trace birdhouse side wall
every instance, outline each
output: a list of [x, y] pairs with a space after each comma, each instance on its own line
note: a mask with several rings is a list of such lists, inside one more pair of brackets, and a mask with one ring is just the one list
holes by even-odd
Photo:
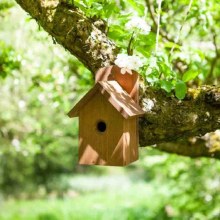
[[138, 118], [129, 118], [131, 119], [124, 120], [124, 148], [125, 152], [126, 164], [128, 164], [138, 160], [138, 145], [139, 141], [138, 132]]
[[[125, 145], [124, 144], [124, 119], [121, 115], [108, 101], [105, 97], [98, 92], [93, 97], [89, 102], [84, 105], [79, 114], [79, 164], [98, 165], [104, 165], [121, 166], [126, 165], [125, 157], [126, 157], [124, 149]], [[98, 131], [98, 125], [99, 121], [102, 124], [101, 129], [104, 129], [102, 122], [106, 125], [106, 131]]]

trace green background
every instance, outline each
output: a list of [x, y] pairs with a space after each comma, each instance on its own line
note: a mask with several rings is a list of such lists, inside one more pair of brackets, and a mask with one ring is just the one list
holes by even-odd
[[[131, 220], [142, 219], [220, 219], [220, 162], [213, 159], [192, 159], [160, 152], [152, 148], [139, 149], [140, 160], [125, 168], [93, 166], [89, 167], [77, 165], [78, 145], [77, 135], [78, 131], [78, 119], [69, 119], [66, 114], [71, 108], [93, 84], [92, 75], [81, 64], [59, 45], [53, 43], [53, 38], [39, 28], [36, 22], [29, 17], [19, 6], [12, 2], [2, 1], [0, 5], [0, 141], [0, 220], [12, 220], [35, 219], [42, 220], [71, 219], [78, 220], [91, 219], [120, 220], [127, 219]], [[198, 83], [203, 80], [206, 72], [206, 65], [201, 62], [200, 66], [202, 69]], [[202, 31], [192, 36], [196, 38], [204, 36]], [[192, 64], [196, 69], [199, 64], [195, 60]]]

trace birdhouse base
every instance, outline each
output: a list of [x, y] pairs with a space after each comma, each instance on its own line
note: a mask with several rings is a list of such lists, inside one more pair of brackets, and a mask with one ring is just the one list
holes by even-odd
[[[79, 155], [79, 159], [78, 164], [81, 165], [92, 165], [111, 166], [126, 166], [138, 160], [138, 149], [133, 149], [133, 152], [126, 152], [126, 149], [122, 149], [125, 151], [120, 154], [118, 152], [114, 153], [116, 154], [115, 157], [112, 154], [113, 157], [109, 157], [108, 160], [100, 158], [100, 156], [99, 152], [97, 152], [89, 146], [87, 146], [86, 150], [82, 149], [80, 149], [80, 152], [82, 152], [82, 155]], [[133, 153], [132, 157], [131, 159], [129, 153]], [[125, 156], [126, 156], [128, 157], [126, 158]], [[126, 155], [124, 154], [128, 154]]]
[[131, 165], [129, 164], [133, 163], [139, 159], [137, 157], [137, 159], [126, 164], [109, 164], [105, 161], [101, 160], [96, 163], [93, 163], [89, 164], [85, 162], [85, 163], [79, 161], [79, 162], [78, 164], [82, 166], [89, 166], [93, 165], [94, 167], [94, 165], [99, 166], [110, 166], [121, 167]]

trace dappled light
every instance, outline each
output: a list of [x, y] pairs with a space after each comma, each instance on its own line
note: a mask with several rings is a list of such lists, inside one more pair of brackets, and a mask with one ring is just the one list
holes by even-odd
[[133, 0], [126, 1], [104, 0], [97, 1], [89, 0], [49, 0], [0, 0], [0, 198], [0, 220], [166, 220], [171, 219], [210, 220], [220, 219], [220, 159], [220, 52], [219, 25], [220, 7], [218, 1], [211, 1]]

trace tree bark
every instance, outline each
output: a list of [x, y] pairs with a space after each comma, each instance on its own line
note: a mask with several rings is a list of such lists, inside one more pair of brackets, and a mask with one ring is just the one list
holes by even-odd
[[157, 145], [155, 148], [166, 152], [178, 154], [184, 156], [189, 156], [193, 158], [200, 157], [210, 157], [220, 159], [220, 130], [217, 130], [217, 131], [209, 133], [202, 137], [193, 138], [189, 138], [186, 140], [179, 140], [175, 142], [169, 142]]
[[140, 100], [140, 104], [146, 112], [145, 116], [140, 119], [140, 127], [139, 131], [140, 137], [140, 145], [143, 146], [175, 141], [179, 139], [185, 139], [194, 136], [202, 136], [209, 132], [215, 131], [220, 128], [220, 88], [216, 87], [204, 86], [205, 87], [194, 89], [189, 89], [188, 93], [185, 99], [181, 101], [177, 99], [173, 96], [167, 97], [165, 92], [144, 87], [141, 89]]
[[[213, 152], [211, 153], [205, 143], [205, 139], [199, 139], [194, 144], [190, 144], [188, 137], [201, 136], [209, 132], [212, 132], [220, 128], [220, 88], [216, 87], [204, 87], [196, 89], [190, 89], [186, 98], [182, 101], [178, 100], [173, 96], [169, 97], [163, 91], [155, 90], [145, 86], [140, 86], [140, 104], [146, 112], [145, 116], [140, 119], [140, 146], [148, 146], [157, 144], [158, 149], [165, 151], [193, 157], [198, 156], [212, 156]], [[62, 1], [56, 0], [16, 0], [18, 4], [34, 18], [53, 38], [73, 55], [75, 56], [94, 74], [100, 67], [107, 66], [113, 63], [117, 54], [118, 50], [115, 44], [107, 36], [104, 30], [102, 21], [95, 21], [87, 17], [77, 8]], [[219, 139], [216, 145], [220, 145]], [[218, 152], [219, 148], [216, 148], [215, 152]], [[220, 155], [217, 153], [214, 155]]]
[[60, 44], [73, 55], [77, 57], [86, 67], [94, 73], [101, 67], [106, 66], [112, 64], [114, 60], [118, 50], [115, 44], [107, 38], [106, 34], [101, 30], [106, 28], [105, 27], [104, 21], [98, 20], [95, 21], [91, 19], [86, 17], [79, 9], [72, 5], [66, 3], [66, 1], [52, 0], [16, 0], [16, 2], [36, 20], [40, 26], [44, 28], [53, 38], [56, 42]]

